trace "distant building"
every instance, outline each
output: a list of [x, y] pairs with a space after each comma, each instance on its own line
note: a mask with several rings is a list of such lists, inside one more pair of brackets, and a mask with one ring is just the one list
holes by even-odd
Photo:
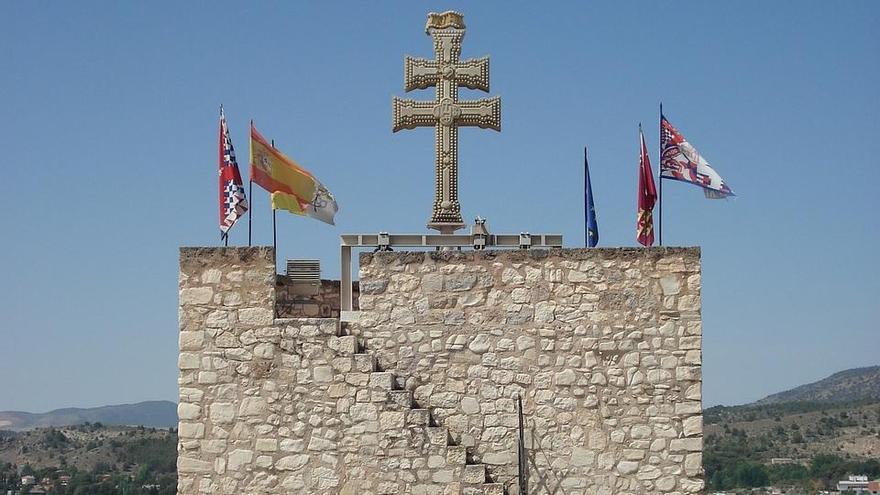
[[851, 491], [857, 494], [870, 494], [869, 487], [870, 483], [867, 476], [858, 475], [856, 476], [849, 476], [847, 480], [842, 480], [837, 483], [837, 490], [841, 492]]
[[24, 486], [30, 486], [35, 484], [36, 483], [36, 479], [34, 476], [30, 475], [25, 475], [27, 476], [22, 476], [21, 481], [21, 485]]
[[777, 457], [779, 458], [771, 458], [771, 464], [793, 464], [797, 461], [791, 458]]

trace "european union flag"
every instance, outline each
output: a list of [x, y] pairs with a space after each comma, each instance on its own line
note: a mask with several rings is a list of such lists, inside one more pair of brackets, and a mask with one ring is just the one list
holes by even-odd
[[585, 220], [586, 224], [585, 237], [585, 245], [588, 247], [594, 247], [598, 244], [599, 236], [598, 227], [595, 210], [590, 178], [589, 169], [587, 158], [587, 150], [585, 146], [584, 153], [584, 171], [585, 183], [584, 187], [585, 201]]

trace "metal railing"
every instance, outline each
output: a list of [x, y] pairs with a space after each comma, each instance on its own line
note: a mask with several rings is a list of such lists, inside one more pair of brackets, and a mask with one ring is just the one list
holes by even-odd
[[518, 473], [519, 495], [527, 495], [528, 491], [528, 483], [527, 460], [524, 438], [525, 438], [524, 419], [522, 409], [522, 403], [521, 396], [517, 395], [518, 423], [518, 446], [517, 450], [518, 458]]

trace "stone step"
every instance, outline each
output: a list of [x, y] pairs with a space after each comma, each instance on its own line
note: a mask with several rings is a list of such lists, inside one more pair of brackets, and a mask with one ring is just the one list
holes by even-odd
[[482, 487], [482, 495], [504, 495], [504, 485], [501, 483], [485, 483]]
[[358, 351], [358, 346], [357, 337], [353, 335], [347, 335], [343, 336], [336, 337], [336, 342], [337, 350], [344, 355], [355, 355]]
[[449, 445], [449, 434], [447, 428], [443, 427], [432, 427], [430, 426], [426, 428], [428, 439], [430, 444], [436, 445], [445, 446]]
[[465, 446], [447, 446], [446, 451], [447, 460], [447, 464], [452, 465], [465, 465], [467, 461], [467, 450]]
[[407, 426], [413, 426], [426, 427], [430, 425], [430, 411], [426, 409], [410, 409], [407, 414], [406, 422]]
[[377, 361], [375, 355], [368, 353], [354, 353], [354, 367], [356, 371], [364, 373], [370, 373], [377, 370]]
[[484, 464], [470, 464], [464, 466], [464, 470], [462, 476], [462, 483], [471, 485], [478, 484], [482, 485], [486, 482], [486, 470]]
[[389, 391], [394, 390], [395, 384], [394, 374], [391, 372], [374, 372], [376, 371], [370, 373], [369, 386], [374, 388], [378, 388]]
[[391, 404], [393, 404], [395, 409], [400, 409], [407, 410], [412, 408], [413, 404], [413, 393], [409, 390], [391, 390], [389, 393], [389, 397]]

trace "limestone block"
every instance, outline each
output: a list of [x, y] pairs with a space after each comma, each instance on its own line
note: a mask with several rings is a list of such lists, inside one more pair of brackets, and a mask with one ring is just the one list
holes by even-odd
[[262, 326], [271, 325], [274, 320], [274, 312], [272, 309], [264, 308], [243, 308], [238, 310], [238, 323], [245, 326]]
[[181, 351], [202, 351], [204, 344], [204, 331], [199, 330], [197, 331], [181, 331], [179, 335], [179, 347]]
[[683, 420], [683, 432], [686, 437], [689, 437], [701, 435], [703, 431], [703, 425], [702, 416], [692, 416]]
[[252, 416], [265, 416], [268, 409], [267, 401], [261, 397], [247, 397], [243, 399], [239, 408], [239, 416], [247, 417]]
[[702, 438], [684, 438], [680, 439], [672, 439], [669, 446], [670, 452], [697, 452], [702, 451]]
[[480, 354], [487, 352], [490, 348], [490, 336], [486, 334], [477, 334], [474, 338], [468, 345], [468, 349], [475, 353]]
[[191, 287], [189, 288], [184, 288], [179, 291], [179, 303], [181, 306], [190, 305], [202, 305], [211, 303], [213, 296], [213, 289], [210, 287]]
[[635, 473], [639, 468], [639, 463], [634, 461], [619, 461], [616, 467], [618, 472], [624, 475], [631, 474]]
[[465, 465], [461, 480], [466, 484], [481, 484], [486, 482], [486, 475], [485, 466], [482, 464], [473, 464], [471, 465]]
[[574, 371], [570, 369], [567, 369], [563, 371], [555, 374], [554, 379], [556, 386], [570, 386], [574, 384], [577, 377]]
[[196, 423], [180, 422], [179, 425], [178, 436], [181, 438], [204, 438], [205, 428], [204, 424], [200, 423]]
[[595, 460], [596, 454], [593, 450], [579, 447], [573, 447], [569, 463], [574, 466], [592, 466]]
[[260, 438], [256, 440], [255, 447], [256, 450], [264, 452], [273, 452], [278, 450], [278, 443], [277, 439], [273, 438]]
[[229, 453], [227, 457], [227, 464], [226, 468], [231, 471], [236, 472], [241, 470], [250, 464], [253, 458], [253, 453], [251, 450], [241, 449], [236, 449]]
[[334, 371], [332, 367], [328, 366], [316, 366], [313, 370], [313, 375], [315, 382], [320, 383], [325, 383], [332, 382], [334, 377]]
[[178, 472], [183, 473], [200, 473], [204, 474], [211, 473], [213, 469], [212, 463], [203, 460], [182, 456], [178, 456], [177, 465]]
[[663, 492], [670, 492], [675, 488], [676, 484], [676, 478], [673, 476], [667, 476], [659, 478], [655, 482], [655, 487], [658, 491]]
[[189, 353], [183, 352], [179, 354], [178, 365], [180, 370], [199, 369], [201, 365], [200, 355], [195, 353]]
[[234, 418], [235, 410], [232, 403], [226, 403], [218, 402], [210, 405], [209, 416], [212, 422], [219, 424], [231, 423]]
[[199, 405], [187, 403], [179, 403], [178, 406], [178, 418], [181, 420], [191, 420], [198, 419], [201, 414], [201, 408]]
[[309, 461], [309, 456], [305, 454], [300, 454], [283, 457], [274, 464], [276, 469], [284, 471], [297, 471], [304, 467]]

